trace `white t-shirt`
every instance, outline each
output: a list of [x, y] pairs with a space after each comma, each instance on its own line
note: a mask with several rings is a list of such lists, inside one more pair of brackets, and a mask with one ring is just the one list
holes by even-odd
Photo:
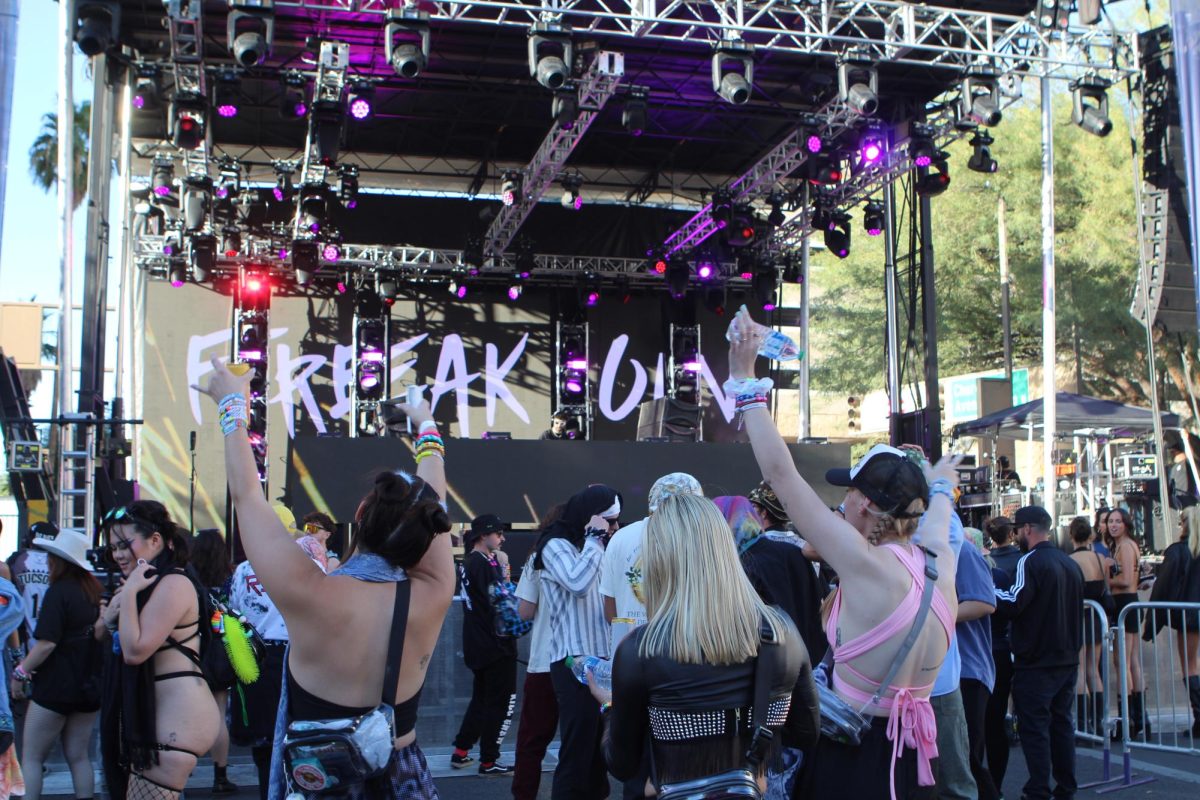
[[[550, 654], [550, 614], [540, 607], [534, 617], [530, 638], [530, 653], [526, 673], [548, 673], [551, 661]], [[541, 576], [539, 571], [533, 568], [533, 556], [531, 556], [521, 573], [521, 577], [515, 593], [518, 599], [538, 605], [541, 595]]]
[[601, 563], [600, 591], [603, 596], [614, 598], [617, 613], [611, 623], [611, 651], [615, 654], [617, 646], [630, 631], [646, 622], [646, 612], [642, 587], [643, 577], [641, 558], [641, 541], [648, 519], [642, 519], [619, 529], [609, 542]]
[[287, 641], [289, 637], [285, 622], [280, 612], [259, 581], [249, 561], [243, 561], [236, 569], [232, 578], [230, 603], [233, 608], [242, 613], [263, 639], [274, 641]]
[[28, 548], [18, 555], [12, 566], [13, 581], [23, 600], [25, 621], [30, 642], [32, 644], [42, 601], [49, 586], [49, 569], [48, 554], [44, 551]]

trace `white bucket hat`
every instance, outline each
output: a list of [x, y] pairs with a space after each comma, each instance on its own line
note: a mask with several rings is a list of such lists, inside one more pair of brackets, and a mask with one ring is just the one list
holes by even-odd
[[89, 571], [93, 570], [86, 556], [89, 546], [89, 541], [84, 533], [70, 529], [61, 531], [50, 537], [38, 537], [33, 539], [32, 546], [52, 554], [56, 555]]

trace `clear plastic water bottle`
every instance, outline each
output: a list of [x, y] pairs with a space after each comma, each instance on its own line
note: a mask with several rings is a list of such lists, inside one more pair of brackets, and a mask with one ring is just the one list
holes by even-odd
[[567, 665], [582, 685], [588, 685], [587, 673], [590, 671], [598, 686], [607, 691], [611, 691], [612, 681], [612, 666], [611, 661], [595, 656], [567, 657]]
[[[758, 323], [751, 321], [754, 327], [750, 332], [760, 329], [763, 333], [763, 339], [758, 348], [758, 355], [773, 360], [783, 361], [798, 360], [804, 357], [804, 353], [791, 338], [780, 332]], [[732, 340], [732, 336], [737, 319], [736, 318], [731, 322], [726, 334], [727, 341]], [[742, 309], [746, 309], [743, 304]]]

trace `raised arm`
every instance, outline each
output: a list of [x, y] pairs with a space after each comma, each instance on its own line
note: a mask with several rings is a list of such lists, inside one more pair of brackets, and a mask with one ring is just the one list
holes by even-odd
[[582, 596], [586, 594], [597, 574], [604, 549], [596, 537], [588, 537], [581, 552], [577, 552], [570, 543], [563, 539], [553, 539], [546, 543], [542, 555], [546, 576], [560, 584], [575, 596]]
[[[444, 590], [447, 604], [450, 600], [455, 582], [455, 571], [450, 534], [436, 536], [419, 563], [408, 571], [409, 576], [418, 581], [423, 581], [434, 585], [439, 593]], [[445, 505], [447, 492], [444, 460], [435, 454], [421, 458], [414, 473], [431, 487]], [[400, 404], [400, 409], [408, 415], [418, 433], [437, 432], [427, 403], [423, 400], [415, 406]]]

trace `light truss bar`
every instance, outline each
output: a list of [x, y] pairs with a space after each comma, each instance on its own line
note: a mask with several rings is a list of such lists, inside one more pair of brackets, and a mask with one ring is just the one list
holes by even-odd
[[316, 140], [318, 129], [319, 108], [322, 103], [332, 103], [340, 107], [350, 51], [349, 45], [341, 42], [327, 41], [323, 43], [309, 113], [306, 144], [300, 171], [300, 186], [325, 182], [327, 169], [316, 157]]
[[[823, 0], [813, 5], [784, 0], [606, 0], [600, 3], [589, 0], [435, 0], [421, 5], [430, 8], [430, 21], [501, 25], [528, 28], [550, 14], [582, 34], [714, 44], [723, 38], [739, 38], [761, 50], [833, 57], [848, 47], [864, 48], [866, 58], [919, 66], [939, 65], [954, 70], [985, 61], [1000, 71], [1028, 69], [1030, 75], [1071, 80], [1085, 73], [1097, 73], [1114, 80], [1130, 72], [1133, 33], [1079, 25], [1061, 33], [1038, 28], [1035, 18], [905, 3], [898, 0]], [[391, 0], [279, 0], [276, 8], [386, 15]], [[1058, 41], [1052, 50], [1045, 47], [1052, 38]]]
[[[202, 3], [182, 0], [166, 0], [171, 59], [174, 65], [176, 95], [189, 94], [203, 98], [207, 97], [204, 67], [202, 59], [203, 52]], [[193, 150], [182, 150], [181, 157], [187, 177], [208, 177], [209, 145], [211, 134], [210, 114], [205, 110], [204, 117], [205, 139]]]
[[564, 128], [557, 119], [523, 173], [524, 183], [521, 199], [510, 206], [502, 206], [485, 235], [485, 253], [494, 258], [507, 250], [520, 227], [549, 187], [561, 172], [567, 160], [596, 117], [613, 94], [624, 72], [624, 56], [619, 53], [600, 51], [578, 83], [579, 114], [571, 128]]

